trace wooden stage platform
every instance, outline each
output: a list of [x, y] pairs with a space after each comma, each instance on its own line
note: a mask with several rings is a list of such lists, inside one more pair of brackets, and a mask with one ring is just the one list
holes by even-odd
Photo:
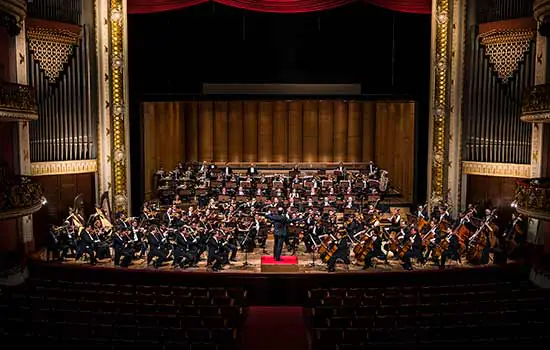
[[[173, 271], [193, 273], [204, 272], [210, 272], [213, 274], [225, 274], [229, 273], [246, 274], [264, 274], [281, 273], [279, 272], [270, 272], [262, 271], [262, 267], [261, 260], [262, 256], [273, 254], [273, 240], [270, 236], [266, 245], [266, 249], [256, 248], [254, 252], [245, 257], [245, 253], [240, 251], [237, 254], [237, 261], [225, 266], [223, 270], [214, 272], [206, 266], [206, 259], [200, 261], [199, 266], [195, 268], [182, 269], [178, 267], [172, 267], [170, 262], [165, 262], [162, 266], [157, 269], [147, 266], [145, 259], [135, 260], [131, 266], [127, 268], [114, 267], [113, 263], [111, 259], [99, 260], [97, 264], [93, 267], [101, 269], [134, 270], [149, 270], [153, 271], [157, 270], [167, 272]], [[316, 253], [314, 257], [305, 251], [302, 243], [294, 255], [297, 257], [298, 265], [296, 272], [282, 272], [288, 274], [329, 274], [327, 270], [327, 265], [320, 260]], [[362, 270], [362, 265], [355, 264], [352, 257], [352, 264], [346, 266], [340, 263], [336, 265], [336, 273], [358, 273], [362, 274], [366, 273], [399, 272], [410, 273], [410, 271], [404, 271], [399, 261], [390, 259], [387, 264], [374, 258], [375, 267], [367, 270]], [[75, 261], [71, 257], [63, 262], [50, 262], [49, 265], [65, 265], [85, 267], [92, 267], [90, 264], [84, 261]], [[414, 270], [439, 270], [439, 267], [430, 262], [424, 265], [414, 263]], [[460, 264], [454, 261], [449, 261], [447, 267], [464, 269], [465, 268], [479, 267], [464, 262]], [[33, 258], [45, 262], [46, 258], [45, 250], [38, 252]], [[292, 253], [285, 248], [283, 252], [284, 255], [291, 255]], [[248, 265], [244, 264], [247, 260]]]

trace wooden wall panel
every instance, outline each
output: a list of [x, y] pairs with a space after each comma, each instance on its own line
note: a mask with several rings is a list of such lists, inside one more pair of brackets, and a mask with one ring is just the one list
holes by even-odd
[[273, 159], [273, 107], [274, 103], [269, 101], [260, 102], [259, 108], [258, 129], [258, 162], [271, 162]]
[[273, 154], [272, 158], [274, 162], [288, 162], [288, 104], [284, 101], [277, 101], [274, 103], [273, 124]]
[[[152, 178], [152, 174], [160, 167], [171, 168], [179, 161], [251, 162], [274, 163], [306, 163], [367, 162], [371, 160], [390, 172], [391, 183], [400, 190], [407, 201], [412, 201], [414, 168], [414, 104], [410, 102], [318, 101], [221, 101], [146, 103], [143, 107], [145, 171], [146, 178]], [[146, 196], [151, 193], [151, 182], [144, 185]]]
[[258, 121], [259, 103], [256, 101], [245, 101], [244, 104], [244, 139], [244, 148], [243, 157], [244, 161], [249, 162], [254, 162], [258, 160]]
[[303, 162], [316, 162], [318, 159], [318, 101], [308, 101], [310, 100], [304, 102], [303, 117]]
[[199, 102], [198, 138], [199, 146], [199, 156], [202, 161], [207, 161], [209, 162], [214, 160], [214, 135], [213, 128], [214, 130], [213, 115], [213, 105], [211, 101]]
[[509, 205], [515, 200], [515, 192], [516, 182], [518, 179], [513, 178], [489, 176], [467, 175], [467, 184], [466, 199], [468, 204], [478, 204], [482, 209], [489, 208], [497, 208], [498, 212], [498, 218], [503, 225], [507, 224], [511, 218], [511, 214], [516, 210]]
[[213, 156], [213, 160], [220, 161], [224, 162], [228, 160], [228, 101], [219, 101], [214, 103], [214, 135]]
[[35, 177], [35, 180], [42, 185], [47, 203], [42, 209], [33, 215], [33, 222], [35, 239], [37, 247], [41, 247], [46, 243], [48, 226], [52, 224], [59, 225], [67, 216], [69, 206], [73, 207], [74, 199], [79, 194], [83, 195], [85, 213], [87, 218], [92, 212], [96, 203], [95, 192], [95, 174], [91, 173], [83, 174], [57, 175]]
[[348, 129], [347, 131], [348, 123], [348, 108], [350, 104], [346, 101], [336, 101], [335, 104], [334, 131], [334, 162], [346, 161], [347, 147], [347, 139]]
[[184, 107], [186, 137], [185, 135], [186, 145], [186, 160], [195, 160], [199, 159], [198, 148], [198, 103], [194, 101], [192, 102], [185, 102]]
[[414, 173], [414, 104], [410, 103], [389, 102], [379, 103], [376, 104], [376, 122], [375, 155], [374, 162], [380, 167], [388, 171], [392, 183], [401, 193], [404, 199], [411, 203], [413, 199]]
[[368, 162], [374, 160], [374, 144], [376, 128], [376, 102], [364, 102], [362, 108], [362, 151], [362, 162]]
[[334, 147], [334, 122], [333, 101], [320, 101], [319, 104], [318, 125], [319, 131], [318, 142], [318, 162], [333, 162]]
[[241, 162], [243, 159], [242, 154], [243, 156], [243, 103], [240, 101], [232, 101], [229, 103], [228, 130], [228, 160], [231, 162]]
[[289, 103], [288, 114], [288, 161], [293, 163], [297, 163], [302, 162], [303, 131], [303, 105], [302, 101], [292, 101]]
[[362, 112], [361, 114], [362, 105], [356, 104], [359, 106], [355, 107], [356, 103], [352, 102], [352, 108], [350, 108], [348, 116], [347, 131], [347, 155], [346, 160], [349, 162], [361, 162], [362, 160]]

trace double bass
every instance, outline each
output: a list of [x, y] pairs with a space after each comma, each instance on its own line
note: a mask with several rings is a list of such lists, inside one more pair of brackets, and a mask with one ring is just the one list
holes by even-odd
[[322, 261], [327, 264], [337, 251], [338, 247], [335, 242], [336, 239], [329, 234], [330, 235], [328, 235], [322, 239], [317, 251], [320, 257], [321, 261]]

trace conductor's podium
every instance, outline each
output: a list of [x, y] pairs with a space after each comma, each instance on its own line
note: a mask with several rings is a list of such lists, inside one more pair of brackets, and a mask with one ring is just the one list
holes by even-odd
[[261, 272], [282, 273], [299, 272], [298, 258], [295, 256], [281, 256], [280, 261], [276, 261], [273, 256], [261, 256]]

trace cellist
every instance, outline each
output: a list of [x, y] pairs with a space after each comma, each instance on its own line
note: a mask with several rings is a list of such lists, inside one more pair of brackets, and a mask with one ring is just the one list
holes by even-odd
[[336, 233], [336, 237], [330, 237], [332, 238], [329, 244], [334, 244], [338, 247], [334, 253], [327, 263], [328, 267], [328, 272], [334, 272], [335, 270], [336, 263], [338, 259], [342, 260], [347, 266], [351, 263], [349, 258], [350, 254], [350, 242], [346, 231], [343, 227], [338, 229]]
[[456, 233], [450, 228], [448, 228], [446, 235], [443, 239], [447, 241], [448, 245], [447, 249], [441, 253], [440, 268], [445, 268], [446, 260], [449, 258], [454, 260], [458, 260], [459, 264], [461, 261], [459, 251], [460, 244], [459, 243], [459, 239]]
[[367, 270], [368, 268], [373, 267], [372, 260], [375, 257], [384, 260], [387, 264], [387, 255], [383, 253], [382, 246], [383, 241], [382, 236], [382, 230], [379, 226], [372, 229], [371, 234], [372, 244], [372, 248], [366, 255], [364, 263], [363, 270]]

